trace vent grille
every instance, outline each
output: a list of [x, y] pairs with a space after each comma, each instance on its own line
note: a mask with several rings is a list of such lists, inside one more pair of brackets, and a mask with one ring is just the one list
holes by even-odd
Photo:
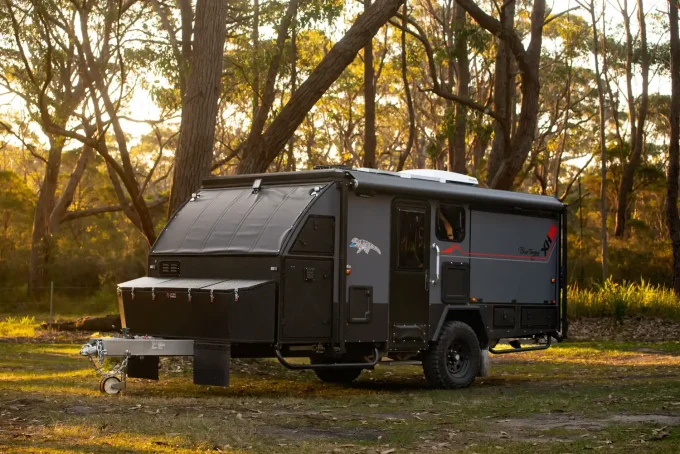
[[159, 264], [159, 274], [162, 276], [180, 276], [180, 261], [161, 261]]

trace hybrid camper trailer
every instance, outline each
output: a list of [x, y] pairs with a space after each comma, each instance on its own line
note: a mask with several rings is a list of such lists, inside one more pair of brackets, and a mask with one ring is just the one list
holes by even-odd
[[[474, 178], [448, 172], [428, 171], [389, 172], [363, 169], [329, 167], [310, 171], [206, 178], [201, 189], [176, 212], [155, 243], [148, 256], [148, 276], [119, 284], [118, 293], [124, 337], [91, 339], [80, 351], [99, 364], [107, 355], [124, 359], [113, 371], [105, 372], [100, 387], [103, 392], [116, 393], [125, 387], [125, 376], [158, 379], [158, 356], [194, 356], [194, 383], [228, 386], [230, 358], [276, 357], [288, 369], [310, 368], [325, 382], [349, 382], [381, 361], [421, 361], [427, 381], [438, 388], [468, 387], [478, 374], [487, 349], [495, 354], [547, 348], [552, 340], [566, 336], [566, 207], [552, 197], [480, 188]], [[497, 350], [499, 339], [512, 339], [512, 349]], [[288, 361], [297, 356], [310, 361]]]

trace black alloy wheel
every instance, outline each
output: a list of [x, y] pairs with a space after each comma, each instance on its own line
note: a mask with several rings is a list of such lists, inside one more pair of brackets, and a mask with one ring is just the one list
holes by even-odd
[[459, 321], [450, 321], [445, 323], [441, 330], [439, 339], [431, 345], [429, 350], [424, 354], [422, 362], [425, 376], [429, 383], [436, 388], [453, 389], [467, 387], [475, 380], [481, 366], [481, 357], [479, 341], [473, 329], [468, 325]]

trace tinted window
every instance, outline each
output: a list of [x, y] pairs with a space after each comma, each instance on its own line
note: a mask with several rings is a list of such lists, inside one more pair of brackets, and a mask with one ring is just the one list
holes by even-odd
[[459, 242], [465, 238], [465, 208], [458, 206], [441, 204], [438, 209], [437, 213], [436, 234], [439, 240]]
[[399, 243], [398, 268], [403, 269], [423, 269], [425, 264], [425, 214], [421, 211], [412, 211], [399, 209]]

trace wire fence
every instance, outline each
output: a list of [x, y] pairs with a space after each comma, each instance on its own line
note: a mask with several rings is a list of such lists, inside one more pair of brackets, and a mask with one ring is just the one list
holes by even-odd
[[117, 302], [115, 287], [104, 286], [100, 287], [90, 286], [58, 286], [51, 282], [49, 286], [36, 287], [30, 293], [26, 286], [20, 287], [0, 287], [0, 320], [8, 316], [25, 315], [38, 315], [46, 318], [49, 325], [58, 317], [68, 317], [107, 313], [111, 313], [117, 311]]

